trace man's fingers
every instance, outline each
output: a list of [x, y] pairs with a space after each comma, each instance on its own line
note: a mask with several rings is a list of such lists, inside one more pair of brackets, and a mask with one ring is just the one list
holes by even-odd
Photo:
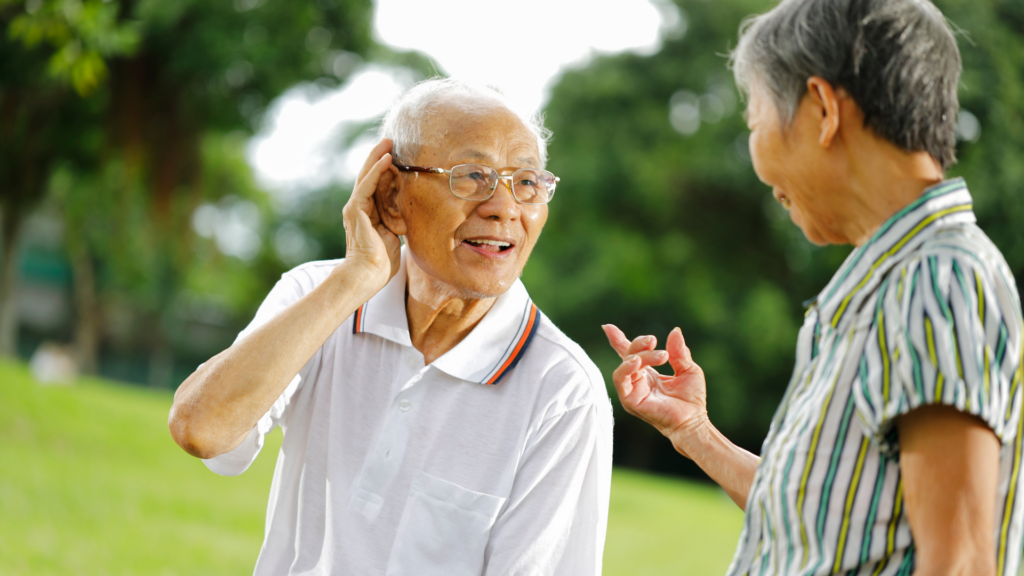
[[360, 170], [356, 179], [357, 185], [368, 174], [370, 170], [384, 154], [392, 152], [393, 142], [389, 139], [382, 139], [371, 151]]
[[627, 355], [630, 344], [630, 342], [623, 332], [617, 327], [611, 324], [602, 325], [602, 328], [612, 348], [619, 354], [620, 358], [623, 358]]
[[390, 153], [386, 153], [374, 163], [361, 181], [354, 187], [350, 201], [362, 205], [363, 202], [367, 202], [372, 205], [373, 204], [370, 200], [376, 191], [380, 177], [391, 165], [391, 157]]

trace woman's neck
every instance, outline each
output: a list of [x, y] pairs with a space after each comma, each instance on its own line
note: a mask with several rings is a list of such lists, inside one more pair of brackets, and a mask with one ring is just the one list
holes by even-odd
[[844, 228], [846, 237], [856, 246], [861, 246], [868, 241], [881, 225], [902, 209], [919, 198], [924, 190], [942, 181], [944, 177], [941, 166], [926, 151], [906, 152], [885, 140], [860, 148], [851, 148], [862, 150], [848, 163], [850, 172]]

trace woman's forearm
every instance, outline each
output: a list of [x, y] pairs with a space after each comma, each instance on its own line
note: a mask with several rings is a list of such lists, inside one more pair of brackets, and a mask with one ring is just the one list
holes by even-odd
[[673, 433], [670, 438], [677, 451], [694, 461], [711, 479], [718, 483], [741, 509], [745, 509], [750, 490], [760, 458], [730, 441], [707, 420], [703, 420], [700, 424]]

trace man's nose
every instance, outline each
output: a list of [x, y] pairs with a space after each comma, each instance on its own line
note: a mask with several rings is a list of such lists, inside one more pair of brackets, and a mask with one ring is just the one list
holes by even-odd
[[497, 184], [493, 194], [489, 199], [481, 203], [477, 208], [477, 212], [481, 217], [499, 220], [513, 220], [519, 217], [520, 209], [520, 205], [516, 202], [511, 189], [511, 182], [505, 179], [500, 179]]

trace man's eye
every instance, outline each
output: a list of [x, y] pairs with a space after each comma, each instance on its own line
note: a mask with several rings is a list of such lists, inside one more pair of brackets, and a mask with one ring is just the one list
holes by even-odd
[[476, 172], [472, 172], [466, 175], [466, 177], [476, 180], [486, 180], [487, 178], [483, 172], [477, 171]]
[[536, 182], [534, 180], [526, 179], [522, 179], [516, 184], [518, 185], [531, 187], [536, 185]]

